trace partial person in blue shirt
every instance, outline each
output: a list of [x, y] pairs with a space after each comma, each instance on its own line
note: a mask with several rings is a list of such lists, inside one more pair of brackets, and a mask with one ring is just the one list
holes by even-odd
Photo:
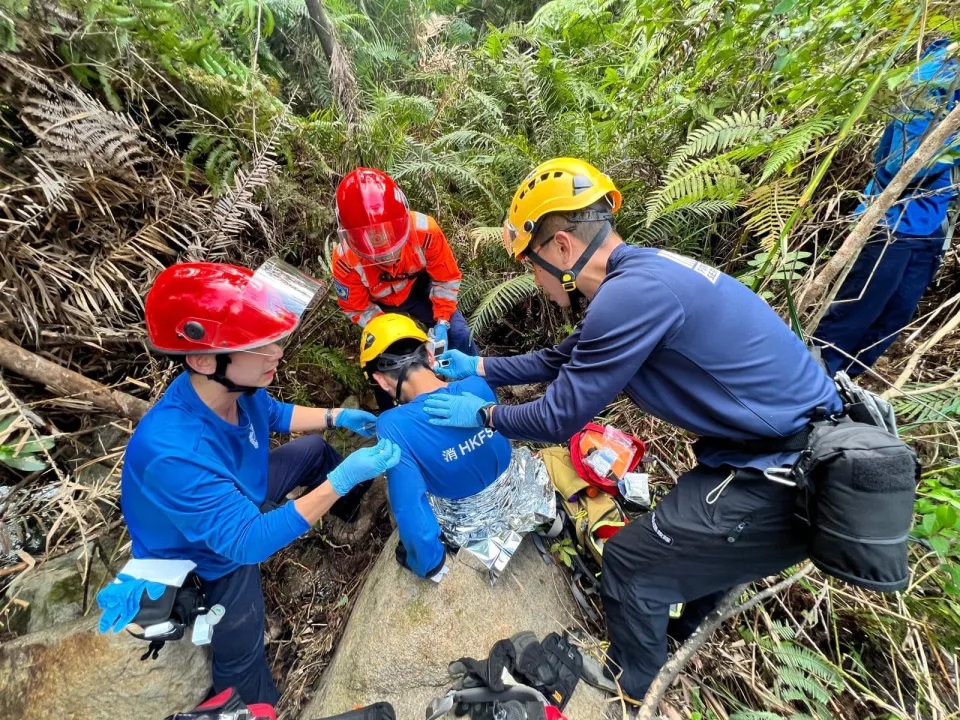
[[[377, 418], [364, 411], [335, 408], [315, 408], [279, 402], [267, 393], [283, 354], [282, 343], [290, 336], [317, 289], [316, 282], [282, 263], [270, 260], [255, 273], [244, 268], [216, 263], [181, 263], [161, 272], [144, 302], [147, 333], [152, 350], [177, 358], [185, 367], [138, 425], [127, 446], [121, 480], [121, 506], [131, 539], [134, 559], [185, 559], [195, 562], [207, 606], [219, 604], [226, 610], [212, 637], [212, 678], [216, 693], [233, 686], [245, 702], [275, 705], [280, 698], [264, 654], [264, 604], [258, 564], [303, 534], [329, 510], [347, 519], [353, 512], [363, 483], [398, 463], [400, 449], [387, 439], [343, 458], [318, 435], [309, 435], [270, 450], [271, 433], [311, 432], [340, 426], [370, 438]], [[301, 486], [305, 491], [294, 501], [286, 502], [286, 496]]]
[[[957, 171], [960, 166], [960, 135], [955, 133], [945, 141], [944, 152], [919, 171], [867, 241], [814, 335], [830, 373], [842, 370], [856, 377], [874, 364], [897, 339], [902, 329], [913, 319], [922, 296], [937, 273], [952, 235], [951, 220], [957, 221], [951, 211], [958, 199]], [[874, 173], [865, 190], [865, 198], [855, 213], [861, 214], [874, 202], [941, 119], [960, 102], [960, 85], [958, 81], [957, 44], [942, 39], [929, 45], [918, 68], [913, 73], [903, 108], [885, 128], [874, 157]]]
[[434, 357], [426, 345], [428, 337], [413, 319], [391, 312], [376, 317], [366, 326], [362, 335], [360, 363], [368, 377], [396, 402], [397, 406], [380, 414], [377, 425], [378, 438], [391, 440], [402, 449], [400, 462], [387, 473], [388, 496], [400, 536], [398, 560], [420, 577], [441, 579], [446, 553], [440, 526], [428, 499], [429, 495], [450, 499], [461, 499], [475, 495], [495, 482], [511, 465], [511, 447], [509, 441], [499, 433], [484, 428], [464, 429], [438, 426], [430, 423], [424, 408], [425, 399], [438, 395], [460, 396], [466, 394], [494, 401], [494, 393], [483, 379], [475, 376], [451, 383], [438, 379], [432, 369]]
[[702, 262], [667, 251], [626, 245], [613, 229], [612, 217], [622, 202], [613, 180], [585, 161], [560, 157], [542, 164], [523, 180], [513, 197], [503, 235], [509, 255], [532, 264], [535, 280], [558, 305], [570, 306], [572, 294], [581, 293], [590, 301], [584, 317], [571, 336], [554, 347], [513, 358], [473, 357], [452, 350], [440, 356], [439, 371], [454, 379], [479, 375], [495, 386], [548, 381], [542, 398], [510, 407], [465, 395], [427, 397], [425, 408], [441, 426], [495, 429], [510, 438], [563, 443], [624, 392], [640, 409], [701, 436], [695, 448], [698, 463], [651, 511], [628, 525], [604, 545], [601, 592], [610, 640], [611, 667], [627, 695], [640, 702], [666, 657], [670, 604], [687, 603], [684, 616], [669, 629], [679, 640], [690, 634], [728, 588], [778, 572], [802, 560], [808, 551], [804, 526], [794, 517], [797, 490], [768, 480], [762, 471], [795, 460], [806, 441], [804, 430], [813, 418], [843, 410], [835, 386], [801, 342], [766, 303], [737, 280]]

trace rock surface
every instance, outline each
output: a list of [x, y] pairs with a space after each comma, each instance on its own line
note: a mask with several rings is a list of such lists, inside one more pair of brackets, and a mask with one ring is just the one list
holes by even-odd
[[204, 696], [210, 685], [209, 666], [206, 650], [185, 642], [169, 642], [155, 660], [139, 661], [147, 645], [125, 633], [102, 635], [96, 629], [97, 617], [89, 617], [4, 642], [0, 649], [0, 717], [21, 720], [116, 720], [120, 718], [147, 718], [159, 720], [174, 712], [188, 710]]
[[[539, 637], [578, 624], [577, 615], [564, 574], [555, 564], [545, 564], [528, 537], [494, 587], [490, 587], [484, 575], [455, 559], [450, 562], [451, 572], [440, 585], [418, 578], [398, 565], [393, 557], [398, 538], [395, 532], [374, 566], [359, 597], [333, 661], [322, 678], [314, 698], [301, 715], [301, 720], [315, 720], [377, 701], [390, 700], [400, 720], [423, 720], [428, 702], [445, 694], [450, 686], [447, 664], [463, 656], [485, 658], [494, 642], [523, 630], [533, 630]], [[606, 696], [581, 682], [564, 713], [573, 720], [600, 720], [607, 709]]]

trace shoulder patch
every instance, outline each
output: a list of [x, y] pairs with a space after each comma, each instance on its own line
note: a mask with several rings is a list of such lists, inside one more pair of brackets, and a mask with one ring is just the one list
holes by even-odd
[[700, 274], [713, 284], [715, 285], [720, 276], [720, 271], [717, 269], [693, 259], [665, 250], [660, 250], [657, 254], [688, 268]]
[[347, 300], [349, 297], [349, 288], [345, 285], [337, 280], [334, 280], [334, 283], [337, 297], [342, 300]]
[[415, 212], [415, 225], [418, 230], [427, 230], [429, 225], [429, 220], [428, 216], [422, 213]]

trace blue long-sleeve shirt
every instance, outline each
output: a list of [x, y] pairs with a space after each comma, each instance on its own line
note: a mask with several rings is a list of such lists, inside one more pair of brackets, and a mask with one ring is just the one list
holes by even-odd
[[432, 394], [446, 393], [457, 394], [470, 393], [494, 402], [494, 393], [482, 378], [472, 377], [419, 396], [410, 402], [384, 412], [378, 419], [377, 432], [379, 438], [388, 438], [400, 445], [402, 452], [400, 463], [387, 472], [388, 497], [397, 523], [401, 541], [407, 553], [407, 564], [418, 576], [425, 577], [439, 569], [445, 554], [440, 538], [440, 528], [427, 498], [427, 493], [443, 498], [458, 499], [476, 494], [491, 484], [510, 466], [511, 448], [509, 441], [500, 434], [487, 429], [467, 429], [430, 425], [422, 403]]
[[[946, 55], [947, 41], [937, 41], [925, 50], [923, 61], [910, 79], [919, 92], [910, 101], [912, 109], [891, 121], [885, 128], [874, 156], [875, 172], [865, 190], [866, 199], [855, 212], [862, 213], [887, 186], [903, 165], [916, 151], [928, 133], [960, 100], [960, 87], [954, 86], [960, 63]], [[897, 201], [886, 213], [882, 224], [889, 228], [901, 243], [925, 244], [942, 242], [950, 202], [958, 196], [951, 180], [951, 168], [960, 161], [956, 155], [942, 154], [936, 161], [920, 170]], [[960, 149], [960, 135], [955, 133], [945, 141], [944, 149], [957, 153]]]
[[[788, 436], [802, 429], [817, 406], [836, 413], [842, 406], [834, 385], [800, 341], [768, 304], [737, 280], [705, 264], [666, 251], [623, 244], [610, 253], [606, 275], [577, 330], [557, 346], [521, 356], [483, 359], [486, 379], [494, 386], [551, 381], [546, 393], [535, 401], [513, 406], [498, 405], [494, 415], [495, 428], [509, 438], [564, 443], [623, 391], [644, 411], [699, 435], [735, 440]], [[702, 449], [699, 459], [705, 465], [766, 468], [793, 460], [796, 454], [780, 453], [763, 456], [716, 447]]]
[[127, 446], [121, 480], [121, 508], [130, 533], [134, 558], [187, 559], [197, 563], [196, 571], [203, 579], [215, 580], [243, 565], [261, 562], [308, 530], [309, 524], [290, 502], [263, 515], [258, 508], [266, 498], [270, 431], [288, 432], [294, 405], [277, 402], [264, 390], [238, 398], [240, 421], [236, 426], [220, 418], [197, 395], [186, 372], [177, 377], [159, 400], [141, 420]]

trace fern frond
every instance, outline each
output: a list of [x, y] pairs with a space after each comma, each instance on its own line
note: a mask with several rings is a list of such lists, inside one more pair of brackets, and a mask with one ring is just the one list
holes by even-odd
[[730, 208], [739, 201], [743, 192], [744, 178], [739, 168], [731, 163], [717, 159], [711, 159], [684, 166], [684, 172], [667, 183], [651, 197], [647, 207], [647, 223], [648, 227], [660, 216], [682, 207], [690, 206], [705, 200], [720, 201]]
[[245, 172], [239, 171], [235, 173], [233, 188], [229, 193], [218, 199], [211, 214], [212, 232], [210, 239], [206, 246], [213, 257], [227, 250], [236, 236], [249, 227], [246, 217], [259, 215], [259, 207], [253, 203], [253, 194], [256, 189], [265, 185], [269, 180], [276, 165], [274, 151], [279, 139], [279, 130], [283, 125], [287, 110], [277, 119], [271, 132], [258, 155], [252, 162], [249, 170]]
[[824, 705], [828, 704], [831, 697], [830, 693], [819, 683], [817, 678], [802, 671], [791, 667], [780, 667], [777, 671], [777, 682], [780, 687], [779, 695], [783, 699], [789, 701], [795, 700], [814, 701]]
[[772, 654], [781, 666], [781, 670], [785, 668], [793, 668], [814, 676], [818, 678], [834, 689], [839, 689], [843, 687], [843, 681], [840, 672], [831, 662], [821, 655], [805, 647], [791, 643], [786, 643], [771, 649]]
[[712, 121], [690, 133], [686, 143], [673, 154], [665, 173], [665, 181], [672, 179], [689, 159], [712, 152], [722, 152], [737, 144], [744, 144], [770, 137], [772, 124], [779, 122], [778, 116], [759, 111], [735, 112]]
[[54, 78], [14, 56], [0, 54], [0, 67], [12, 82], [23, 86], [20, 108], [20, 117], [24, 124], [37, 138], [39, 151], [52, 162], [83, 170], [87, 174], [111, 177], [139, 183], [137, 165], [152, 160], [153, 155], [140, 131], [140, 126], [126, 114], [110, 110], [66, 78]]
[[[393, 166], [391, 174], [396, 180], [409, 176], [422, 179], [424, 175], [440, 177], [464, 186], [473, 187], [482, 192], [490, 201], [493, 206], [497, 206], [498, 202], [496, 198], [484, 184], [478, 174], [473, 172], [467, 165], [455, 162], [456, 156], [448, 155], [442, 159], [438, 158], [419, 159], [402, 161]], [[476, 163], [479, 157], [472, 160]]]
[[469, 319], [468, 324], [471, 330], [475, 333], [481, 332], [498, 322], [510, 309], [538, 292], [533, 276], [529, 274], [523, 274], [503, 281], [488, 291], [480, 301]]
[[758, 182], [763, 183], [785, 166], [796, 162], [801, 156], [805, 154], [810, 144], [815, 140], [833, 131], [835, 124], [833, 120], [822, 118], [814, 118], [792, 129], [785, 135], [775, 142], [768, 158], [763, 168]]
[[800, 194], [797, 189], [799, 178], [781, 178], [771, 183], [759, 186], [744, 199], [742, 203], [747, 209], [744, 215], [745, 228], [757, 237], [764, 251], [769, 252], [778, 244], [785, 225], [788, 219], [799, 204]]
[[903, 389], [917, 394], [903, 395], [891, 398], [892, 403], [901, 424], [919, 424], [935, 422], [941, 422], [960, 415], [960, 393], [955, 389], [934, 389], [927, 392], [918, 392], [927, 387], [934, 387], [930, 384], [919, 383], [907, 386]]
[[470, 237], [474, 240], [473, 251], [475, 255], [481, 244], [501, 242], [503, 237], [503, 228], [500, 226], [484, 226], [471, 229], [469, 232]]

